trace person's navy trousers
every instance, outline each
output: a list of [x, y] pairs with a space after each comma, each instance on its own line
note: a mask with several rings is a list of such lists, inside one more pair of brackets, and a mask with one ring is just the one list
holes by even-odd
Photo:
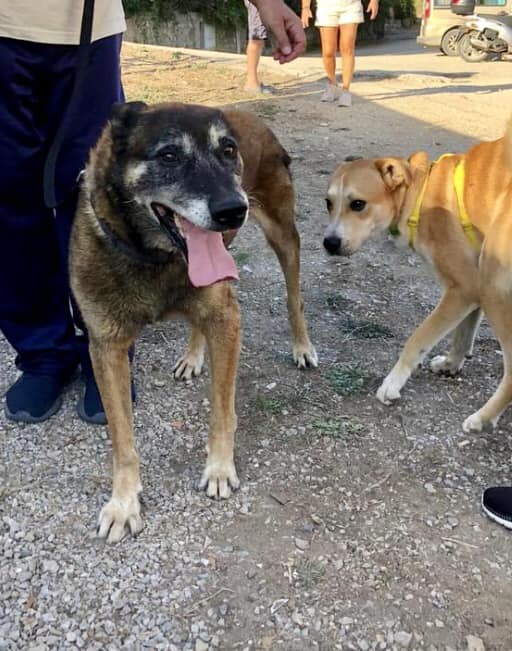
[[77, 198], [77, 177], [87, 161], [89, 152], [110, 116], [112, 104], [123, 99], [119, 59], [121, 34], [94, 41], [91, 46], [88, 67], [57, 162], [56, 173], [56, 193], [61, 202], [54, 212], [45, 207], [43, 199], [43, 170], [45, 158], [70, 98], [75, 72], [77, 46], [48, 45], [0, 37], [0, 329], [17, 352], [16, 365], [23, 371], [47, 374], [67, 373], [79, 362], [79, 347], [70, 308], [68, 273], [68, 244]]

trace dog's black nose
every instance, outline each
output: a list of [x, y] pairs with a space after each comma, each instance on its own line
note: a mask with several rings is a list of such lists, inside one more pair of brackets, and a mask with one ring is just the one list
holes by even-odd
[[247, 211], [247, 205], [242, 199], [237, 197], [236, 199], [229, 198], [210, 203], [210, 209], [212, 220], [224, 229], [235, 229], [240, 227], [243, 223], [245, 219]]
[[336, 236], [331, 236], [324, 238], [323, 243], [326, 250], [331, 254], [340, 253], [341, 245], [341, 239]]

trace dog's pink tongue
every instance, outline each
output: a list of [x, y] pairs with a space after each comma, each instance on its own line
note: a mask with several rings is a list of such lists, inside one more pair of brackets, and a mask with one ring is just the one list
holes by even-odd
[[238, 280], [239, 276], [234, 260], [223, 244], [222, 233], [207, 230], [192, 224], [183, 218], [181, 224], [185, 234], [188, 252], [188, 274], [191, 284], [195, 287], [202, 287], [211, 285], [222, 280]]

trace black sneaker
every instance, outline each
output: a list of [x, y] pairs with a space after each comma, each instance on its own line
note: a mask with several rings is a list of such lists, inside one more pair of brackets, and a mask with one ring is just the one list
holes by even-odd
[[8, 419], [19, 422], [32, 423], [38, 423], [47, 420], [59, 410], [62, 404], [62, 394], [66, 386], [74, 375], [42, 375], [24, 372], [8, 390], [5, 397], [5, 414]]
[[[81, 419], [88, 423], [106, 425], [107, 421], [100, 394], [94, 376], [92, 373], [84, 373], [85, 390], [77, 405], [77, 412]], [[136, 397], [136, 392], [132, 379], [131, 384], [131, 391], [132, 403], [135, 403]]]
[[482, 496], [482, 506], [483, 510], [488, 517], [497, 522], [506, 528], [512, 530], [512, 486], [508, 487], [492, 487], [485, 490]]

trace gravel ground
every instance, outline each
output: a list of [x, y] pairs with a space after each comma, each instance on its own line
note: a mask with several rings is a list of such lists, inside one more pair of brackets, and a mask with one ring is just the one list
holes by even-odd
[[[137, 346], [134, 373], [138, 390], [135, 425], [143, 467], [145, 528], [139, 537], [108, 547], [94, 537], [95, 518], [109, 495], [111, 454], [106, 428], [82, 424], [74, 411], [81, 383], [70, 385], [62, 411], [42, 426], [18, 426], [0, 417], [0, 649], [174, 649], [196, 651], [219, 649], [491, 650], [512, 650], [512, 553], [507, 533], [480, 516], [479, 499], [483, 486], [506, 482], [510, 475], [510, 414], [505, 415], [497, 432], [467, 437], [460, 428], [463, 419], [489, 396], [501, 374], [501, 357], [490, 327], [481, 326], [474, 358], [458, 379], [438, 378], [421, 368], [408, 383], [399, 405], [387, 409], [376, 401], [373, 391], [391, 366], [405, 338], [435, 304], [439, 291], [427, 269], [409, 252], [397, 251], [389, 240], [374, 243], [348, 261], [324, 257], [321, 242], [325, 220], [323, 200], [328, 173], [347, 155], [406, 154], [423, 147], [433, 154], [467, 147], [473, 137], [498, 137], [506, 117], [501, 106], [510, 106], [510, 89], [481, 90], [493, 69], [484, 66], [462, 92], [463, 78], [429, 73], [377, 74], [371, 61], [358, 76], [356, 104], [350, 112], [317, 103], [320, 81], [296, 78], [268, 67], [268, 78], [280, 87], [277, 97], [250, 105], [269, 122], [292, 155], [303, 247], [303, 285], [310, 331], [322, 361], [318, 371], [300, 372], [293, 367], [282, 276], [256, 225], [247, 225], [232, 249], [242, 273], [239, 286], [244, 332], [238, 387], [237, 465], [243, 488], [228, 501], [215, 503], [193, 489], [204, 460], [208, 413], [208, 371], [192, 383], [174, 383], [170, 373], [186, 342], [186, 326], [169, 322], [146, 330]], [[205, 63], [159, 52], [152, 65], [160, 83], [142, 97], [174, 96], [190, 73], [189, 100], [206, 93], [210, 104], [242, 99], [232, 85], [243, 79], [243, 64]], [[16, 376], [12, 351], [0, 338], [0, 389], [5, 390]], [[152, 55], [145, 47], [139, 61], [132, 45], [126, 52], [130, 97], [136, 96], [137, 63]], [[476, 108], [455, 125], [456, 108], [475, 94]], [[483, 127], [484, 100], [502, 121]], [[445, 86], [445, 96], [427, 90]], [[152, 78], [144, 68], [144, 89]]]

